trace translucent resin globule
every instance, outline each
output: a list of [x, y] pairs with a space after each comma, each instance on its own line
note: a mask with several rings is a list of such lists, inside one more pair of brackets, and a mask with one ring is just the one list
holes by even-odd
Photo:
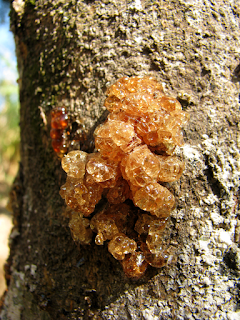
[[52, 111], [51, 116], [51, 127], [50, 136], [52, 139], [52, 146], [55, 152], [61, 157], [67, 152], [68, 148], [68, 139], [66, 129], [68, 125], [68, 116], [66, 112], [65, 108], [56, 108]]
[[[81, 151], [70, 151], [62, 160], [62, 167], [67, 174], [67, 182], [61, 187], [60, 194], [68, 206], [69, 225], [74, 240], [86, 245], [90, 243], [94, 233], [96, 245], [102, 245], [108, 240], [108, 249], [114, 258], [119, 260], [127, 277], [137, 279], [143, 276], [148, 265], [159, 268], [171, 260], [171, 250], [167, 249], [163, 234], [168, 217], [175, 205], [174, 195], [162, 184], [175, 181], [180, 178], [184, 169], [184, 164], [178, 157], [173, 154], [175, 147], [183, 144], [182, 128], [188, 121], [189, 117], [187, 113], [183, 111], [179, 102], [175, 99], [164, 94], [162, 86], [152, 77], [123, 77], [107, 89], [106, 95], [105, 106], [110, 112], [106, 121], [94, 131], [96, 152], [91, 154]], [[52, 119], [52, 126], [51, 137], [57, 141], [61, 140], [61, 133], [64, 129], [67, 119], [63, 110], [58, 110]], [[106, 197], [108, 204], [102, 211], [94, 212], [96, 205], [102, 197]], [[123, 203], [128, 199], [132, 200], [135, 206], [140, 209], [134, 211], [129, 204]]]

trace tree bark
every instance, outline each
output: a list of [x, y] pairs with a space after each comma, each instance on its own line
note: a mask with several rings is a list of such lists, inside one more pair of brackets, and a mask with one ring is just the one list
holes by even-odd
[[[2, 302], [1, 320], [72, 319], [233, 319], [239, 318], [239, 287], [240, 261], [239, 238], [240, 230], [238, 206], [239, 178], [239, 81], [236, 68], [239, 62], [239, 7], [235, 1], [154, 1], [126, 0], [78, 1], [16, 0], [12, 2], [11, 25], [15, 37], [19, 72], [21, 146], [21, 160], [19, 172], [11, 192], [14, 226], [10, 239], [11, 252], [5, 269], [8, 289]], [[177, 98], [190, 115], [190, 122], [185, 131], [185, 145], [177, 150], [187, 164], [181, 180], [170, 185], [177, 199], [177, 208], [172, 212], [169, 227], [169, 236], [178, 249], [176, 262], [161, 269], [150, 268], [144, 278], [138, 281], [133, 281], [125, 277], [120, 264], [111, 257], [106, 246], [79, 247], [72, 240], [67, 220], [62, 214], [65, 206], [59, 195], [59, 188], [66, 178], [61, 168], [59, 160], [53, 152], [49, 135], [51, 110], [59, 105], [65, 106], [71, 120], [83, 123], [87, 138], [80, 148], [92, 152], [93, 129], [106, 115], [103, 105], [105, 88], [121, 77], [134, 75], [153, 75], [163, 84], [166, 93]]]

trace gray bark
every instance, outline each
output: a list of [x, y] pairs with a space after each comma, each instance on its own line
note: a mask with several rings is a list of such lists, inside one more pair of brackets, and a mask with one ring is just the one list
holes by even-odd
[[[211, 0], [193, 1], [152, 1], [128, 0], [76, 1], [16, 0], [12, 2], [11, 24], [15, 37], [19, 71], [19, 82], [21, 109], [21, 160], [20, 169], [11, 193], [11, 202], [14, 214], [14, 228], [10, 237], [11, 251], [6, 270], [8, 290], [3, 301], [1, 319], [17, 320], [24, 319], [221, 319], [239, 319], [239, 284], [240, 262], [239, 239], [240, 229], [238, 208], [239, 186], [239, 80], [233, 73], [239, 62], [239, 8], [237, 1]], [[185, 159], [186, 167], [182, 178], [171, 186], [177, 199], [177, 208], [172, 212], [169, 228], [169, 236], [178, 249], [176, 262], [161, 269], [150, 269], [142, 280], [133, 282], [125, 277], [118, 262], [111, 258], [106, 246], [98, 247], [93, 244], [88, 248], [79, 247], [73, 242], [67, 225], [68, 221], [62, 215], [64, 204], [58, 193], [60, 185], [64, 182], [65, 176], [61, 169], [59, 161], [53, 153], [49, 136], [51, 108], [61, 105], [65, 105], [71, 118], [83, 122], [88, 136], [83, 148], [91, 152], [93, 127], [106, 115], [103, 105], [105, 88], [121, 77], [133, 75], [153, 75], [164, 85], [166, 93], [179, 99], [185, 109], [190, 115], [190, 122], [185, 131], [185, 145], [177, 151]]]

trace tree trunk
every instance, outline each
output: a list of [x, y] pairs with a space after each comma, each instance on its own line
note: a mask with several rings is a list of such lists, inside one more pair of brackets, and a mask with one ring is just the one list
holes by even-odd
[[[239, 6], [233, 1], [154, 1], [126, 0], [78, 1], [16, 0], [12, 2], [11, 24], [15, 37], [19, 72], [21, 144], [21, 160], [19, 173], [12, 188], [11, 201], [14, 218], [14, 226], [10, 239], [11, 252], [6, 267], [7, 291], [3, 300], [1, 319], [15, 320], [58, 319], [233, 319], [239, 318], [239, 287], [240, 261], [239, 238], [240, 231], [238, 207], [239, 169], [239, 126], [238, 83], [239, 33]], [[177, 206], [171, 215], [169, 236], [178, 248], [176, 262], [161, 269], [150, 268], [141, 280], [133, 281], [125, 277], [120, 265], [107, 251], [107, 246], [97, 246], [93, 244], [87, 248], [76, 245], [72, 239], [67, 220], [63, 215], [65, 205], [59, 195], [59, 189], [66, 177], [52, 148], [49, 134], [51, 109], [59, 106], [65, 106], [72, 122], [83, 124], [81, 129], [86, 135], [85, 141], [80, 143], [83, 150], [92, 152], [93, 130], [106, 116], [103, 105], [105, 88], [121, 77], [133, 75], [153, 75], [164, 85], [166, 93], [178, 99], [190, 116], [190, 122], [185, 131], [185, 145], [177, 151], [187, 163], [182, 178], [171, 186], [177, 200]]]

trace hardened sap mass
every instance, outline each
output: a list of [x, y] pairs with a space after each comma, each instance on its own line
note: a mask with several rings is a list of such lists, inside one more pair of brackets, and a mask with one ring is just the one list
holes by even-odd
[[[84, 245], [90, 243], [95, 232], [95, 244], [102, 245], [108, 240], [108, 251], [121, 263], [126, 276], [137, 279], [144, 275], [148, 265], [159, 268], [171, 260], [171, 254], [165, 244], [163, 235], [167, 219], [175, 205], [174, 195], [161, 183], [172, 182], [179, 179], [184, 169], [184, 163], [173, 154], [175, 147], [183, 145], [183, 136], [181, 128], [188, 122], [189, 117], [187, 113], [183, 111], [180, 104], [176, 99], [166, 96], [161, 85], [152, 77], [124, 77], [108, 88], [106, 95], [105, 106], [110, 112], [106, 121], [95, 130], [95, 146], [98, 152], [90, 154], [82, 151], [70, 151], [62, 160], [62, 167], [67, 174], [67, 181], [61, 188], [60, 194], [65, 200], [70, 221], [69, 225], [74, 240]], [[108, 205], [100, 212], [94, 212], [96, 205], [103, 196], [107, 199]], [[60, 129], [54, 127], [52, 130], [62, 130], [66, 120], [64, 112], [60, 111], [56, 116], [61, 117], [62, 124]], [[134, 211], [129, 204], [124, 203], [128, 199], [132, 200], [135, 206], [140, 209]]]

